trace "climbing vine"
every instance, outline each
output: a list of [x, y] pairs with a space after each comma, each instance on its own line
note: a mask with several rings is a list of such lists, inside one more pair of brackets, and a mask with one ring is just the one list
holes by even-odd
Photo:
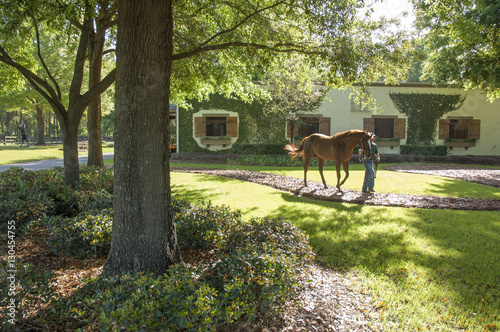
[[285, 124], [276, 117], [265, 114], [263, 110], [264, 105], [262, 101], [257, 100], [250, 103], [237, 99], [226, 98], [224, 95], [211, 95], [210, 99], [201, 101], [195, 100], [187, 101], [192, 106], [189, 108], [179, 108], [179, 139], [182, 152], [203, 152], [208, 150], [199, 147], [194, 139], [193, 126], [193, 114], [205, 109], [217, 109], [237, 112], [239, 116], [238, 131], [238, 139], [236, 143], [258, 143], [265, 144], [282, 142], [286, 143], [285, 134]]
[[445, 114], [461, 107], [466, 97], [459, 94], [452, 94], [412, 93], [389, 93], [390, 97], [394, 105], [398, 111], [407, 115], [408, 119], [407, 144], [419, 144], [424, 145], [435, 144], [436, 131], [438, 120]]

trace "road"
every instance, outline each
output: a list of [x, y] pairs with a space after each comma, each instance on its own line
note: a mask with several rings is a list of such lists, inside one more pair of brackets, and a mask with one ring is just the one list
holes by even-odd
[[[59, 166], [63, 167], [63, 159], [52, 159], [48, 160], [36, 161], [29, 162], [10, 164], [4, 165], [0, 165], [0, 172], [8, 169], [12, 167], [20, 167], [27, 170], [36, 170], [47, 169]], [[103, 153], [103, 159], [112, 159], [114, 155], [114, 152], [109, 152], [107, 153]], [[86, 164], [88, 160], [88, 156], [79, 156], [79, 164]]]

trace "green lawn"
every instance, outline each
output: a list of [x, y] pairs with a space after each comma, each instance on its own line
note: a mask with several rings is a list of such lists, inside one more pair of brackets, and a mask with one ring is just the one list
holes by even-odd
[[[308, 234], [319, 259], [334, 268], [356, 272], [360, 276], [359, 283], [353, 285], [358, 291], [371, 294], [387, 330], [428, 331], [482, 331], [500, 327], [500, 241], [500, 212], [411, 209], [403, 208], [369, 206], [315, 201], [255, 184], [214, 176], [173, 172], [171, 176], [174, 194], [188, 197], [193, 200], [200, 199], [210, 200], [217, 205], [225, 204], [240, 210], [247, 219], [253, 216], [283, 216]], [[437, 193], [445, 191], [442, 183], [437, 182], [431, 185], [422, 182], [423, 187], [431, 188], [438, 187]], [[445, 180], [444, 186], [457, 186], [456, 180]], [[381, 172], [378, 187], [385, 187]], [[470, 183], [473, 192], [483, 192]], [[353, 183], [362, 175], [352, 174]], [[408, 174], [419, 179], [436, 179]], [[498, 192], [497, 188], [490, 193], [497, 198]], [[400, 186], [406, 190], [407, 178]], [[397, 187], [393, 178], [391, 186]], [[467, 189], [466, 183], [460, 185]]]
[[[50, 146], [41, 146], [21, 147], [13, 145], [9, 145], [7, 146], [0, 146], [0, 165], [33, 161], [63, 158], [63, 154], [62, 145]], [[103, 152], [109, 152], [113, 151], [113, 147], [107, 147], [103, 146]], [[79, 155], [86, 155], [86, 152], [80, 152]]]
[[[377, 173], [377, 177], [375, 183], [375, 190], [380, 193], [388, 193], [453, 197], [461, 197], [487, 199], [500, 199], [500, 190], [496, 188], [459, 180], [429, 175], [387, 171], [381, 170], [386, 164], [381, 164]], [[198, 167], [232, 169], [236, 169], [267, 172], [272, 173], [295, 177], [303, 180], [303, 167], [248, 166], [224, 165], [181, 163], [175, 163], [170, 166], [187, 167]], [[360, 191], [363, 182], [364, 174], [364, 169], [362, 165], [351, 165], [349, 176], [343, 188]], [[325, 167], [324, 174], [327, 184], [333, 188], [336, 184], [336, 172], [333, 166]], [[317, 167], [311, 167], [307, 173], [308, 181], [322, 182]], [[112, 164], [112, 159], [108, 161]]]

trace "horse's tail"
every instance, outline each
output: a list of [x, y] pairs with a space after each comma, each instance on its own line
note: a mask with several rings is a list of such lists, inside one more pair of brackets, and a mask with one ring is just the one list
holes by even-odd
[[290, 152], [287, 153], [292, 156], [292, 160], [297, 157], [303, 157], [304, 153], [304, 144], [307, 139], [307, 137], [303, 139], [299, 147], [297, 149], [293, 143], [286, 144], [284, 149]]

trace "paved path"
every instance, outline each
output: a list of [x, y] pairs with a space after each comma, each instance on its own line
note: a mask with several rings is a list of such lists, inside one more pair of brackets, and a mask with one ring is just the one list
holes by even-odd
[[[51, 159], [49, 160], [35, 161], [29, 162], [10, 164], [4, 165], [0, 165], [0, 172], [8, 169], [12, 167], [19, 167], [23, 168], [27, 170], [34, 170], [47, 169], [59, 166], [63, 167], [63, 159]], [[103, 159], [110, 159], [114, 157], [114, 152], [109, 152], [107, 153], [103, 153]], [[88, 156], [79, 156], [79, 164], [86, 164], [88, 160]]]

